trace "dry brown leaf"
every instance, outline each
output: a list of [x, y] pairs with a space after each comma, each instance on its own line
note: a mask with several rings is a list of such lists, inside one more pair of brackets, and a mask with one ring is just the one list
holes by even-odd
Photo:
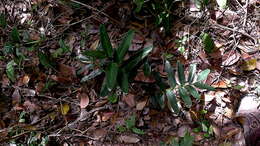
[[21, 99], [21, 96], [19, 92], [19, 89], [16, 88], [12, 95], [12, 104], [15, 105], [19, 103], [20, 103]]
[[179, 128], [177, 133], [179, 137], [185, 137], [183, 136], [187, 133], [185, 132], [190, 132], [191, 130], [191, 129], [188, 125], [184, 125]]
[[107, 102], [108, 104], [108, 100], [102, 100], [98, 102], [95, 104], [95, 107], [100, 107], [106, 104]]
[[225, 53], [222, 58], [222, 65], [225, 66], [230, 66], [238, 62], [240, 58], [240, 56], [241, 56], [239, 52], [235, 50], [230, 50], [232, 51], [226, 52]]
[[143, 72], [138, 72], [137, 76], [135, 77], [135, 81], [139, 81], [147, 83], [154, 83], [155, 81], [155, 79], [153, 77], [149, 76], [145, 76]]
[[59, 70], [61, 74], [60, 75], [64, 77], [75, 77], [76, 75], [76, 73], [75, 68], [64, 64], [59, 64]]
[[144, 109], [145, 106], [147, 102], [147, 100], [139, 102], [136, 104], [136, 110], [140, 110], [139, 111]]
[[108, 132], [104, 129], [96, 129], [93, 134], [93, 136], [95, 139], [99, 139], [105, 137], [107, 133]]
[[99, 40], [97, 40], [93, 42], [90, 47], [91, 50], [96, 50], [99, 44]]
[[224, 115], [229, 118], [231, 118], [229, 119], [233, 118], [234, 114], [234, 111], [233, 110], [229, 108], [226, 108], [224, 109], [225, 113]]
[[133, 94], [129, 94], [131, 93], [128, 94], [124, 96], [123, 97], [123, 101], [130, 107], [134, 107], [136, 104], [135, 99], [135, 95]]
[[36, 104], [31, 102], [32, 101], [26, 100], [23, 105], [26, 109], [27, 111], [32, 112], [37, 111], [39, 108]]
[[226, 88], [231, 87], [230, 81], [226, 79], [222, 79], [224, 80], [219, 80], [219, 81], [211, 85], [212, 87], [217, 88]]
[[89, 102], [89, 98], [87, 94], [85, 93], [80, 93], [79, 92], [78, 97], [80, 100], [80, 108], [86, 108], [88, 106]]
[[131, 144], [129, 143], [137, 143], [141, 140], [140, 139], [134, 136], [129, 136], [123, 135], [125, 136], [120, 136], [118, 140], [121, 142], [127, 143]]
[[2, 83], [1, 81], [2, 85], [2, 88], [5, 88], [9, 86], [10, 82], [10, 81], [6, 75], [5, 73], [2, 77]]
[[106, 112], [102, 114], [102, 121], [108, 121], [114, 114], [114, 112]]
[[25, 76], [24, 74], [23, 79], [22, 81], [24, 85], [28, 84], [30, 80], [30, 76], [26, 75]]

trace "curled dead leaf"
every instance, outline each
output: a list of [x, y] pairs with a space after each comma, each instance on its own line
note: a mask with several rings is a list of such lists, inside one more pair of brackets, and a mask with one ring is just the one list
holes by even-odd
[[80, 100], [80, 108], [86, 108], [88, 106], [89, 102], [89, 98], [87, 94], [85, 93], [80, 93], [79, 92], [78, 97]]

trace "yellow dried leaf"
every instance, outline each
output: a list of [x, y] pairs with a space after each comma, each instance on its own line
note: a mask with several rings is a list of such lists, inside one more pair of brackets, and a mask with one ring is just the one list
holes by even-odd
[[255, 69], [256, 67], [256, 65], [257, 59], [253, 58], [255, 59], [250, 59], [246, 61], [244, 61], [244, 62], [241, 67], [242, 67], [242, 70], [247, 71], [251, 71]]
[[62, 104], [61, 107], [61, 111], [62, 115], [66, 115], [70, 109], [70, 106], [66, 103], [64, 104]]

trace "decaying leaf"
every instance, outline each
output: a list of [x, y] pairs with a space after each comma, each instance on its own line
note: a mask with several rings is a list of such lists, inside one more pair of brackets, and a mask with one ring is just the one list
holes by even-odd
[[245, 60], [241, 66], [242, 70], [247, 71], [251, 71], [255, 69], [257, 64], [255, 63], [257, 63], [257, 59], [253, 58], [254, 59]]
[[121, 142], [128, 143], [137, 143], [141, 140], [140, 139], [134, 136], [127, 136], [125, 135], [123, 136], [124, 135], [120, 136], [118, 140]]
[[61, 104], [61, 111], [62, 115], [67, 115], [68, 111], [69, 113], [70, 107], [67, 103], [63, 103], [65, 104]]

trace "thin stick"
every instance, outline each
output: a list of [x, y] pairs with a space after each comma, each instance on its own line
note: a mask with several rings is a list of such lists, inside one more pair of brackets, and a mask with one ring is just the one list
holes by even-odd
[[91, 6], [80, 2], [75, 0], [72, 0], [70, 1], [81, 5], [87, 8], [102, 14], [111, 20], [118, 24], [120, 24], [120, 22], [115, 19], [111, 17], [105, 13]]

